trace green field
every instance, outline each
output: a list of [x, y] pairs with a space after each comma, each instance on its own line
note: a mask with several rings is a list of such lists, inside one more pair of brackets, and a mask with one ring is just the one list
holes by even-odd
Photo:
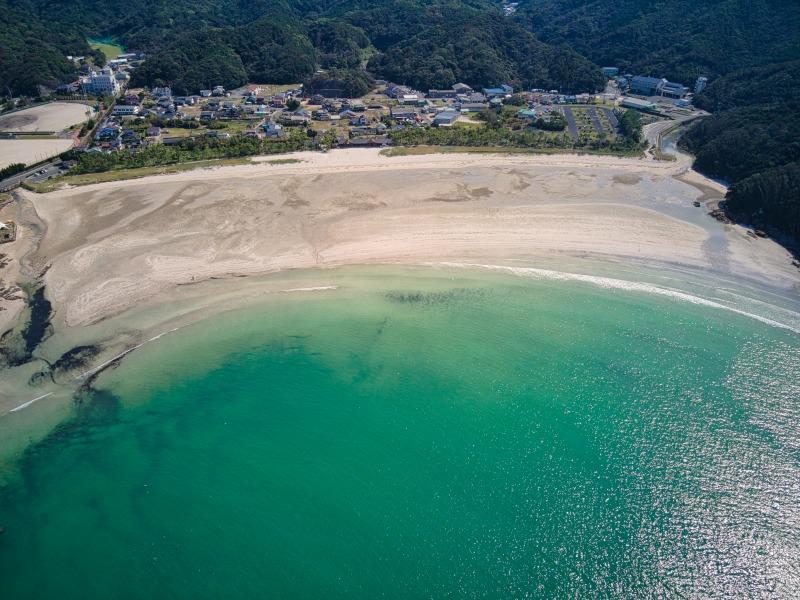
[[250, 163], [250, 156], [240, 158], [214, 159], [166, 165], [126, 169], [118, 169], [102, 172], [60, 176], [37, 184], [27, 182], [23, 184], [25, 188], [38, 193], [46, 193], [57, 190], [66, 185], [75, 186], [80, 186], [106, 182], [140, 178], [155, 175], [161, 175], [206, 168], [213, 168], [226, 166], [241, 165]]
[[113, 43], [113, 41], [108, 39], [87, 39], [89, 45], [94, 49], [102, 51], [106, 58], [106, 60], [112, 60], [118, 57], [122, 53], [124, 52], [124, 48], [120, 45]]

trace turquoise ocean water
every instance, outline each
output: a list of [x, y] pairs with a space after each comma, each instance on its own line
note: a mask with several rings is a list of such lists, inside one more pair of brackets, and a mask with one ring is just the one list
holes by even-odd
[[215, 317], [166, 336], [127, 357], [118, 369], [103, 376], [69, 421], [24, 453], [10, 482], [0, 492], [0, 598], [353, 598], [792, 597], [800, 586], [800, 335], [735, 313], [659, 296], [563, 281], [533, 281], [489, 275], [418, 273], [382, 277], [376, 269], [336, 290], [294, 294]]

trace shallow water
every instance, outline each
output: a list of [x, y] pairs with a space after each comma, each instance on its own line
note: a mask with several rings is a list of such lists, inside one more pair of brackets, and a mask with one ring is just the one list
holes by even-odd
[[373, 269], [334, 290], [287, 296], [213, 318], [162, 337], [100, 379], [100, 388], [58, 429], [24, 453], [15, 478], [0, 491], [0, 577], [3, 598], [299, 597], [354, 598], [479, 597], [790, 597], [800, 586], [800, 382], [800, 335], [733, 312], [672, 297], [571, 281], [519, 278], [483, 273], [389, 272]]

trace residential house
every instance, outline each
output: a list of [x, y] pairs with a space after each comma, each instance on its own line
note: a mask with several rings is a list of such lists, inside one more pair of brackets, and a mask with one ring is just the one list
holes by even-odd
[[382, 147], [391, 145], [391, 139], [387, 136], [373, 136], [369, 137], [363, 137], [353, 138], [347, 141], [345, 145], [355, 147]]
[[408, 95], [412, 94], [412, 90], [405, 86], [401, 86], [393, 84], [388, 84], [385, 90], [385, 94], [390, 98], [398, 99], [404, 95]]
[[658, 95], [659, 90], [664, 80], [659, 78], [640, 76], [635, 76], [630, 81], [629, 93], [645, 96], [654, 96]]
[[113, 126], [104, 126], [96, 133], [95, 138], [98, 141], [108, 141], [117, 139], [120, 135], [120, 131], [119, 127]]
[[504, 84], [499, 87], [491, 88], [483, 88], [483, 94], [488, 98], [500, 97], [501, 98], [509, 96], [513, 93], [513, 87]]
[[430, 89], [428, 92], [427, 97], [432, 99], [436, 99], [455, 98], [458, 92], [454, 89]]
[[418, 121], [419, 117], [418, 112], [414, 108], [398, 106], [390, 108], [390, 117], [400, 122], [413, 122]]
[[170, 136], [161, 138], [164, 145], [177, 145], [181, 144], [185, 140], [190, 141], [194, 141], [193, 137]]
[[437, 127], [450, 127], [454, 125], [460, 117], [460, 113], [455, 111], [442, 111], [435, 116], [432, 122], [433, 125]]
[[252, 138], [262, 139], [265, 135], [263, 131], [259, 129], [253, 128], [247, 128], [244, 132], [245, 137]]
[[130, 147], [135, 147], [139, 145], [140, 141], [139, 135], [134, 131], [129, 129], [123, 131], [120, 137], [121, 141], [126, 145]]
[[362, 114], [358, 116], [350, 119], [349, 124], [353, 126], [365, 126], [369, 123], [369, 119], [366, 115]]
[[475, 113], [482, 112], [488, 109], [489, 107], [488, 103], [482, 102], [468, 102], [460, 104], [460, 111], [463, 113]]
[[404, 94], [397, 97], [397, 100], [400, 105], [419, 105], [421, 101], [424, 102], [424, 98], [422, 100], [418, 94]]
[[311, 120], [309, 116], [300, 114], [292, 113], [287, 114], [280, 115], [280, 120], [281, 124], [288, 126], [303, 126], [308, 124]]
[[279, 123], [269, 122], [263, 126], [266, 137], [270, 139], [276, 139], [284, 136], [283, 128]]

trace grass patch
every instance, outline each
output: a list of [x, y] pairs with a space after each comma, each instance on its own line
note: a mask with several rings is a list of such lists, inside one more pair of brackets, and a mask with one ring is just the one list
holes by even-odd
[[659, 148], [654, 146], [652, 150], [653, 155], [656, 160], [663, 161], [676, 161], [677, 159], [676, 155], [665, 153]]
[[197, 169], [251, 164], [251, 156], [242, 158], [214, 159], [167, 165], [126, 169], [118, 169], [104, 172], [59, 176], [38, 184], [25, 182], [21, 185], [26, 189], [39, 193], [46, 193], [54, 191], [64, 186], [81, 186], [113, 181], [117, 181], [140, 178], [156, 175], [178, 173]]
[[91, 48], [93, 49], [102, 51], [106, 58], [106, 60], [112, 60], [117, 58], [124, 50], [122, 46], [111, 42], [108, 40], [95, 40], [89, 39], [88, 42]]
[[569, 154], [578, 155], [582, 154], [635, 157], [641, 156], [641, 150], [630, 151], [626, 152], [606, 150], [556, 148], [536, 148], [501, 146], [397, 146], [379, 151], [381, 155], [390, 157], [447, 153], [499, 154], [542, 154], [546, 155], [563, 154]]
[[21, 140], [31, 140], [54, 139], [62, 139], [58, 137], [60, 136], [50, 133], [30, 133], [26, 134], [16, 134], [16, 139]]
[[302, 160], [294, 158], [283, 158], [281, 159], [272, 159], [264, 162], [268, 163], [266, 164], [274, 165], [291, 164], [304, 162]]

